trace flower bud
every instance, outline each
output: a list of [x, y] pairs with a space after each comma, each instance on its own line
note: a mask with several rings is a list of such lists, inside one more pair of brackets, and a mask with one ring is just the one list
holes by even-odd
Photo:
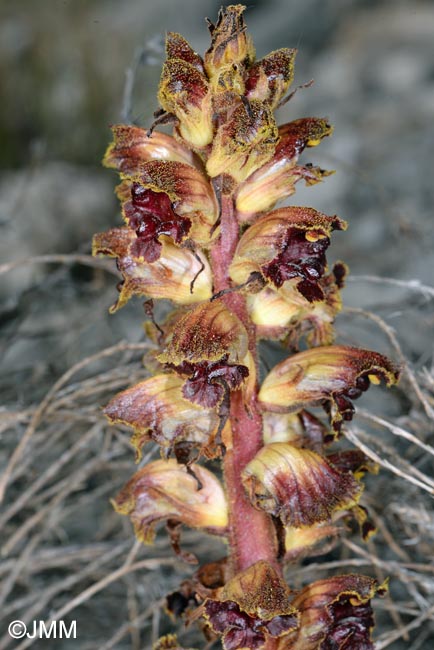
[[223, 636], [223, 647], [227, 650], [259, 650], [264, 647], [267, 637], [278, 638], [297, 628], [298, 624], [298, 611], [290, 605], [290, 589], [272, 566], [264, 561], [259, 561], [242, 572], [236, 575], [221, 588], [217, 590], [213, 598], [207, 599], [201, 609], [213, 630]]
[[205, 54], [204, 59], [206, 71], [210, 79], [218, 75], [222, 68], [240, 65], [246, 67], [254, 60], [255, 52], [251, 37], [247, 33], [243, 15], [245, 7], [241, 5], [232, 5], [220, 10], [216, 25], [214, 25], [208, 20], [208, 24], [211, 35], [211, 45]]
[[250, 221], [256, 214], [271, 209], [276, 202], [292, 195], [295, 191], [295, 183], [303, 178], [308, 186], [321, 181], [323, 177], [331, 173], [310, 165], [300, 166], [296, 164], [299, 156], [306, 146], [310, 147], [319, 144], [322, 138], [332, 133], [332, 128], [326, 119], [318, 118], [304, 118], [279, 127], [279, 141], [275, 149], [273, 157], [250, 176], [242, 183], [236, 194], [236, 205], [239, 222]]
[[368, 388], [370, 383], [378, 383], [383, 378], [389, 386], [397, 382], [399, 375], [399, 369], [385, 357], [375, 352], [346, 346], [325, 346], [296, 353], [274, 367], [264, 380], [259, 393], [259, 403], [263, 410], [289, 413], [298, 411], [309, 406], [324, 404], [330, 405], [331, 417], [334, 428], [338, 430], [343, 420], [351, 420], [354, 412], [351, 400], [357, 398]]
[[262, 59], [256, 62], [250, 67], [246, 84], [246, 95], [249, 100], [256, 99], [268, 103], [274, 111], [293, 81], [294, 73], [294, 65], [295, 57], [297, 53], [296, 49], [283, 48], [272, 52]]
[[103, 410], [111, 423], [121, 423], [133, 427], [134, 433], [131, 442], [136, 450], [136, 461], [140, 460], [142, 447], [151, 440], [159, 444], [164, 454], [169, 455], [176, 444], [187, 443], [199, 448], [208, 456], [216, 455], [213, 445], [219, 422], [218, 417], [214, 410], [201, 407], [184, 398], [182, 394], [183, 380], [173, 373], [156, 375], [116, 395]]
[[207, 173], [212, 178], [224, 173], [229, 175], [239, 183], [243, 181], [255, 171], [270, 160], [273, 156], [278, 139], [278, 130], [271, 110], [265, 104], [253, 99], [248, 105], [240, 102], [231, 113], [229, 118], [221, 123], [214, 138], [211, 152], [206, 164]]
[[363, 488], [349, 472], [344, 473], [337, 470], [324, 458], [311, 450], [297, 448], [287, 443], [273, 443], [264, 446], [248, 464], [243, 472], [242, 480], [249, 497], [255, 507], [281, 519], [283, 524], [296, 527], [312, 526], [317, 523], [329, 520], [334, 511], [348, 508], [355, 505]]
[[112, 504], [118, 513], [130, 516], [138, 539], [146, 543], [152, 543], [155, 533], [155, 525], [162, 520], [174, 519], [194, 528], [202, 528], [213, 534], [225, 535], [227, 523], [227, 506], [224, 492], [217, 478], [207, 469], [195, 464], [191, 466], [191, 473], [188, 473], [185, 467], [170, 459], [151, 462], [135, 474], [123, 488]]
[[169, 33], [166, 44], [167, 59], [163, 67], [158, 94], [159, 101], [164, 110], [175, 115], [179, 122], [179, 132], [183, 139], [193, 148], [201, 149], [210, 143], [213, 137], [212, 110], [212, 97], [207, 79], [204, 73], [201, 59], [192, 49], [184, 38], [177, 34]]
[[154, 263], [146, 263], [137, 260], [134, 254], [137, 237], [133, 231], [128, 228], [114, 228], [109, 231], [94, 235], [93, 242], [93, 255], [102, 254], [117, 258], [117, 266], [123, 277], [123, 281], [119, 288], [120, 292], [117, 302], [109, 309], [112, 314], [125, 305], [133, 295], [144, 296], [157, 299], [164, 298], [181, 305], [189, 305], [209, 299], [212, 294], [212, 279], [210, 267], [205, 256], [201, 253], [193, 254], [190, 250], [178, 247], [163, 239], [161, 246], [162, 253]]
[[371, 650], [375, 649], [370, 636], [374, 623], [373, 614], [370, 601], [376, 594], [381, 596], [385, 594], [387, 589], [386, 584], [378, 585], [377, 581], [369, 577], [349, 574], [329, 578], [315, 582], [304, 588], [291, 603], [301, 612], [300, 625], [296, 631], [290, 633], [279, 641], [277, 650], [319, 650], [326, 647]]
[[324, 300], [324, 292], [320, 285], [320, 281], [326, 269], [326, 261], [325, 252], [329, 244], [332, 230], [346, 228], [346, 223], [337, 217], [329, 217], [312, 208], [288, 207], [272, 211], [263, 216], [245, 231], [239, 242], [229, 271], [231, 279], [238, 284], [246, 283], [253, 274], [260, 273], [265, 281], [278, 288], [287, 283], [294, 288], [309, 302]]
[[114, 125], [112, 129], [114, 140], [109, 146], [104, 156], [103, 163], [106, 167], [113, 168], [130, 175], [137, 174], [143, 164], [152, 160], [164, 160], [188, 164], [200, 169], [200, 161], [192, 151], [179, 142], [172, 136], [155, 131], [148, 135], [147, 131], [139, 127], [128, 125]]

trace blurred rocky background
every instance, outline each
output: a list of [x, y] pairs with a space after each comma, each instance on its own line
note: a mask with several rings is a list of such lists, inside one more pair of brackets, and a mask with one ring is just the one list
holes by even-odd
[[[281, 111], [280, 122], [310, 115], [328, 116], [335, 127], [334, 135], [303, 157], [337, 173], [312, 189], [299, 187], [291, 202], [308, 205], [349, 220], [349, 232], [335, 235], [330, 257], [347, 261], [354, 275], [382, 276], [404, 282], [395, 284], [353, 278], [343, 295], [348, 306], [371, 309], [397, 332], [399, 343], [416, 372], [432, 362], [433, 294], [417, 287], [434, 284], [433, 174], [434, 134], [434, 3], [429, 0], [256, 0], [248, 5], [245, 17], [259, 57], [284, 45], [299, 48], [295, 85], [314, 79], [313, 87], [299, 91]], [[148, 127], [157, 108], [156, 95], [166, 30], [181, 32], [200, 53], [206, 49], [209, 35], [203, 17], [215, 18], [221, 1], [200, 0], [0, 0], [0, 255], [2, 264], [45, 254], [89, 253], [92, 234], [119, 223], [118, 207], [113, 195], [116, 176], [99, 164], [110, 137], [109, 124], [127, 120]], [[3, 415], [15, 414], [14, 426], [3, 434], [4, 463], [38, 402], [65, 371], [80, 360], [122, 340], [143, 342], [143, 312], [139, 299], [114, 316], [106, 313], [115, 296], [114, 276], [79, 264], [35, 264], [17, 267], [1, 276], [0, 295], [1, 356], [0, 389], [4, 397]], [[87, 501], [79, 515], [81, 526], [72, 518], [55, 533], [42, 517], [30, 528], [46, 539], [70, 546], [90, 541], [89, 523], [102, 518], [108, 531], [128, 541], [129, 530], [112, 520], [108, 500], [134, 467], [131, 453], [124, 449], [125, 456], [116, 471], [78, 481], [80, 491], [97, 490], [100, 501]], [[119, 589], [82, 615], [87, 617], [80, 648], [104, 646], [94, 636], [102, 633], [107, 644], [125, 617], [123, 590]], [[337, 322], [342, 342], [371, 345], [390, 354], [390, 342], [372, 321], [354, 316], [347, 313]], [[433, 637], [428, 618], [414, 636], [395, 641], [392, 648], [432, 648]], [[10, 499], [16, 498], [41, 471], [29, 461], [26, 470], [13, 474]], [[104, 647], [149, 648], [151, 636], [127, 635]], [[65, 451], [61, 444], [74, 443], [74, 432], [64, 442], [50, 447], [45, 438], [35, 438], [45, 449], [44, 461]], [[9, 520], [20, 526], [39, 509], [30, 502]], [[6, 570], [6, 595], [18, 597], [25, 587]], [[38, 556], [42, 573], [37, 576], [41, 590], [60, 576], [44, 574], [44, 558]], [[151, 600], [149, 584], [128, 606]], [[92, 407], [96, 412], [105, 399], [95, 391]], [[382, 413], [396, 413], [399, 407], [392, 398]], [[16, 550], [22, 554], [28, 530], [24, 529]], [[152, 627], [154, 638], [160, 619], [153, 612]], [[420, 525], [425, 505], [414, 517], [414, 526]], [[108, 474], [114, 487], [103, 493]], [[132, 375], [119, 378], [119, 386], [129, 382]], [[156, 582], [154, 598], [164, 595]], [[140, 374], [139, 356], [132, 367]], [[398, 627], [409, 622], [405, 618], [393, 624]], [[73, 597], [75, 586], [64, 590]], [[92, 616], [102, 617], [99, 626]]]

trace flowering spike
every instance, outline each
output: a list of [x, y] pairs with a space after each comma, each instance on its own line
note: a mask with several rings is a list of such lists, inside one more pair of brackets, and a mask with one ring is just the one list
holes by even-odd
[[[341, 307], [341, 294], [347, 269], [341, 261], [328, 268], [326, 256], [333, 230], [345, 230], [346, 222], [309, 207], [273, 207], [293, 194], [300, 179], [309, 187], [331, 173], [298, 159], [305, 149], [315, 147], [334, 130], [326, 118], [306, 117], [277, 126], [274, 111], [290, 99], [296, 49], [281, 48], [255, 61], [255, 51], [244, 22], [244, 6], [239, 4], [220, 9], [216, 24], [208, 21], [212, 42], [202, 58], [180, 34], [169, 32], [158, 94], [161, 107], [149, 129], [119, 124], [113, 127], [113, 142], [105, 153], [104, 164], [120, 172], [121, 182], [117, 189], [125, 225], [94, 236], [93, 254], [114, 256], [122, 279], [113, 313], [135, 295], [147, 297], [145, 311], [154, 324], [152, 339], [158, 349], [147, 365], [155, 374], [114, 396], [104, 410], [110, 422], [131, 426], [138, 459], [145, 443], [156, 443], [164, 460], [150, 462], [132, 477], [114, 502], [117, 511], [131, 516], [139, 540], [152, 541], [157, 523], [165, 521], [174, 553], [191, 564], [197, 558], [180, 548], [181, 524], [226, 537], [228, 557], [204, 565], [167, 598], [167, 611], [189, 623], [202, 618], [202, 627], [211, 643], [220, 635], [224, 650], [371, 650], [372, 596], [383, 591], [370, 577], [338, 576], [309, 584], [294, 596], [283, 578], [283, 565], [332, 546], [346, 530], [338, 522], [357, 522], [365, 539], [374, 531], [366, 509], [358, 504], [363, 474], [378, 468], [357, 450], [331, 449], [343, 422], [353, 416], [352, 400], [383, 377], [389, 386], [398, 380], [399, 369], [382, 354], [334, 344], [334, 320]], [[276, 365], [259, 385], [258, 340], [280, 339], [291, 356]], [[169, 299], [176, 307], [164, 320], [165, 307], [158, 313], [158, 326], [152, 313], [154, 299]], [[177, 638], [169, 634], [156, 643], [154, 650], [181, 650]], [[210, 458], [221, 461], [223, 484], [202, 465]], [[324, 406], [332, 425], [324, 422], [305, 409]], [[170, 135], [153, 130], [159, 124], [172, 128]]]

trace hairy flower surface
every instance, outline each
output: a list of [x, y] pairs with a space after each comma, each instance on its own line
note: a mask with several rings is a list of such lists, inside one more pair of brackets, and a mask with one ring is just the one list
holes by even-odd
[[270, 514], [281, 519], [283, 524], [298, 527], [309, 526], [329, 519], [334, 510], [348, 508], [355, 504], [361, 492], [361, 485], [355, 480], [350, 472], [340, 472], [319, 454], [310, 450], [297, 448], [288, 443], [276, 442], [264, 446], [247, 466], [243, 473], [243, 482], [250, 498], [256, 507], [263, 509]]
[[227, 650], [235, 650], [242, 648], [249, 650], [258, 650], [263, 647], [267, 637], [277, 638], [297, 628], [299, 615], [297, 610], [290, 602], [290, 590], [274, 568], [265, 562], [258, 562], [226, 583], [224, 587], [218, 589], [213, 597], [205, 601], [204, 608], [205, 616], [209, 621], [214, 631], [223, 634], [223, 647]]
[[239, 388], [249, 375], [249, 366], [247, 338], [247, 332], [237, 317], [228, 310], [223, 302], [218, 300], [202, 304], [189, 312], [178, 321], [166, 350], [158, 356], [159, 361], [173, 367], [179, 374], [189, 376], [183, 388], [184, 397], [206, 407], [214, 407], [220, 403], [227, 391]]
[[108, 148], [103, 160], [104, 165], [127, 174], [134, 174], [138, 172], [143, 164], [152, 160], [165, 160], [184, 163], [202, 169], [200, 159], [187, 147], [178, 141], [172, 136], [156, 131], [149, 133], [140, 127], [127, 125], [114, 125], [112, 129], [114, 140]]

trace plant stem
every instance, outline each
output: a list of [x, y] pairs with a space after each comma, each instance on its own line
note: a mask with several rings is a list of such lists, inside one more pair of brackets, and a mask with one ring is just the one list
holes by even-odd
[[[277, 567], [277, 544], [275, 531], [270, 517], [265, 513], [254, 508], [248, 499], [241, 481], [242, 470], [263, 445], [262, 434], [262, 419], [257, 406], [257, 390], [253, 392], [248, 404], [245, 403], [245, 393], [241, 390], [231, 392], [230, 417], [231, 439], [226, 440], [226, 452], [223, 465], [229, 509], [229, 537], [231, 566], [234, 573], [247, 568], [259, 560], [265, 560]], [[218, 292], [230, 288], [231, 284], [228, 272], [239, 238], [239, 228], [231, 195], [223, 194], [221, 202], [221, 236], [210, 251], [214, 277], [214, 291]], [[255, 328], [248, 315], [245, 298], [240, 292], [226, 293], [222, 298], [228, 307], [240, 320], [247, 330], [249, 339], [249, 350], [257, 367], [257, 354]]]

